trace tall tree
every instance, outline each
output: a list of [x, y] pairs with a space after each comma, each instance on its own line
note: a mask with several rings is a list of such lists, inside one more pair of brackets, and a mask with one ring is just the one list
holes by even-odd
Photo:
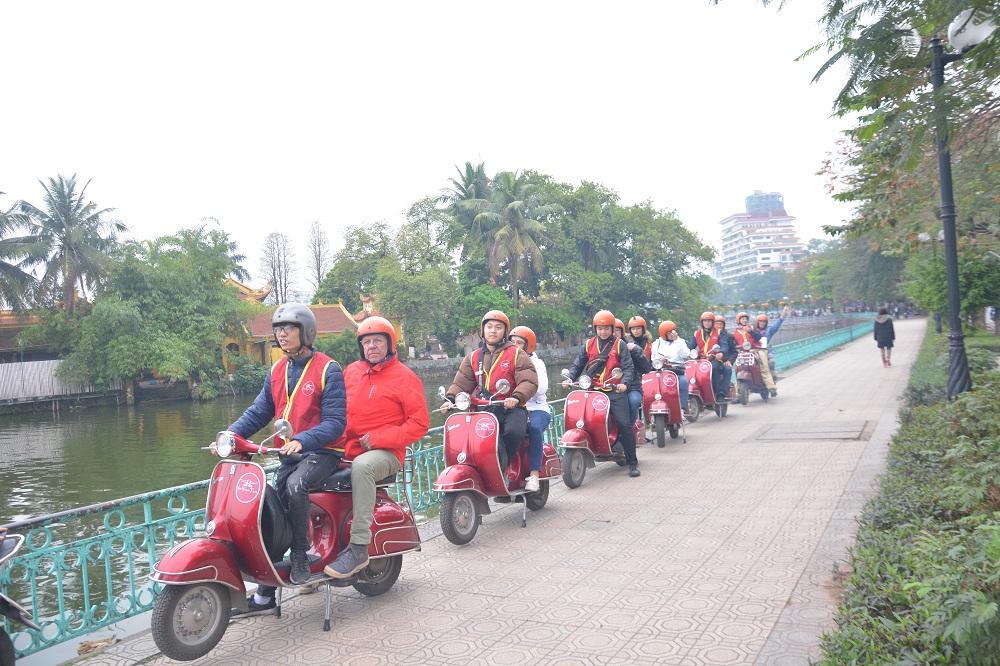
[[541, 199], [537, 188], [525, 177], [514, 172], [500, 172], [494, 179], [489, 209], [477, 214], [473, 221], [474, 227], [481, 229], [489, 236], [487, 254], [491, 275], [495, 279], [504, 264], [508, 272], [510, 293], [515, 309], [519, 304], [519, 282], [527, 273], [540, 271], [544, 263], [540, 244], [543, 238], [544, 220], [561, 212], [561, 205]]
[[13, 209], [6, 211], [0, 208], [0, 304], [15, 311], [21, 311], [27, 306], [30, 295], [37, 285], [34, 277], [26, 271], [29, 239], [11, 236], [16, 226], [11, 216]]
[[[238, 281], [245, 282], [250, 280], [250, 272], [244, 267], [247, 257], [239, 251], [238, 243], [229, 239], [228, 235], [222, 229], [220, 221], [214, 217], [203, 217], [201, 226], [191, 229], [183, 229], [176, 237], [181, 238], [189, 238], [193, 240], [206, 239], [209, 243], [215, 245], [223, 238], [231, 265], [229, 276]], [[210, 229], [213, 226], [217, 228]]]
[[277, 304], [287, 302], [294, 282], [294, 254], [290, 239], [283, 233], [273, 232], [266, 237], [263, 245], [261, 267], [273, 287], [270, 295]]
[[64, 309], [69, 315], [74, 311], [78, 287], [83, 297], [100, 283], [108, 267], [109, 255], [117, 244], [117, 234], [125, 231], [127, 227], [120, 222], [107, 219], [113, 209], [102, 209], [85, 197], [90, 180], [78, 189], [76, 174], [68, 178], [61, 175], [40, 183], [44, 191], [44, 202], [40, 208], [22, 200], [16, 207], [16, 212], [9, 216], [26, 228], [32, 240], [28, 248], [30, 261], [44, 262], [45, 268], [39, 283], [41, 297], [61, 289]]
[[346, 229], [344, 239], [344, 247], [334, 255], [332, 267], [324, 277], [314, 297], [314, 302], [335, 303], [341, 300], [352, 312], [361, 308], [360, 295], [370, 296], [374, 292], [376, 274], [381, 261], [392, 253], [393, 243], [389, 228], [383, 221], [376, 223], [351, 226]]
[[318, 220], [314, 220], [310, 226], [306, 240], [308, 278], [313, 287], [314, 291], [318, 289], [331, 264], [331, 247], [326, 231]]

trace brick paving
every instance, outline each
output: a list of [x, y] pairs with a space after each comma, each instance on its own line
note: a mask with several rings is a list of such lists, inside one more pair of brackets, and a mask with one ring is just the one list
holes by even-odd
[[[233, 622], [217, 649], [196, 664], [678, 664], [806, 664], [817, 657], [819, 635], [831, 626], [837, 595], [836, 569], [843, 571], [859, 512], [884, 464], [887, 444], [896, 427], [897, 407], [926, 324], [924, 320], [897, 321], [896, 365], [883, 369], [870, 336], [790, 371], [779, 382], [779, 397], [766, 404], [754, 396], [748, 406], [732, 405], [726, 420], [707, 415], [687, 428], [687, 444], [669, 441], [665, 450], [646, 444], [639, 453], [643, 476], [633, 480], [612, 463], [590, 470], [579, 490], [556, 485], [544, 510], [530, 515], [527, 529], [520, 528], [520, 510], [505, 509], [486, 517], [473, 543], [457, 548], [439, 535], [436, 523], [425, 526], [423, 552], [405, 557], [403, 571], [392, 592], [368, 599], [349, 589], [336, 590], [332, 631], [322, 632], [323, 594], [287, 598], [281, 619], [269, 616]], [[89, 666], [163, 662], [147, 632], [81, 661]]]

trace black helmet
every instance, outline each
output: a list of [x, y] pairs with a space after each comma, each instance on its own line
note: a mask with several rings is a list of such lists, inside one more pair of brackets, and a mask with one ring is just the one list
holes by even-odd
[[307, 305], [299, 303], [292, 302], [279, 305], [272, 316], [272, 326], [288, 323], [298, 325], [300, 332], [301, 344], [306, 347], [311, 347], [316, 338], [317, 328], [315, 315]]

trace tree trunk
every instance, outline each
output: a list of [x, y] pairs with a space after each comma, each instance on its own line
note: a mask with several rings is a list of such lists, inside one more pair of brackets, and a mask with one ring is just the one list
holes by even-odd
[[64, 308], [67, 315], [72, 315], [74, 311], [75, 291], [75, 282], [76, 278], [72, 273], [68, 265], [68, 261], [64, 261]]
[[511, 295], [514, 308], [517, 309], [519, 305], [518, 272], [517, 258], [509, 254], [508, 259], [510, 273]]

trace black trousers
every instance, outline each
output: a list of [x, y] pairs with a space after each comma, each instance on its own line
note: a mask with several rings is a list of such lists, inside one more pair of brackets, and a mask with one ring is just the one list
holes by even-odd
[[[308, 526], [310, 509], [309, 492], [318, 487], [335, 471], [341, 460], [341, 456], [331, 453], [315, 452], [305, 455], [299, 463], [282, 463], [275, 474], [274, 485], [284, 509], [292, 534], [291, 550], [304, 552], [309, 549]], [[258, 586], [257, 592], [264, 596], [274, 596], [275, 587], [268, 586]]]
[[517, 407], [508, 410], [499, 405], [490, 406], [487, 410], [495, 415], [499, 422], [500, 426], [501, 445], [499, 451], [500, 455], [501, 469], [506, 470], [507, 464], [517, 454], [522, 442], [527, 435], [528, 415], [526, 408], [522, 407]]
[[713, 390], [716, 396], [720, 396], [727, 397], [729, 392], [729, 386], [732, 380], [732, 367], [716, 360], [712, 360], [713, 372], [712, 378]]
[[618, 441], [622, 443], [623, 448], [628, 464], [637, 464], [636, 445], [633, 429], [634, 422], [631, 418], [631, 413], [627, 392], [620, 393], [612, 392], [608, 394], [611, 405], [611, 414], [618, 426]]

